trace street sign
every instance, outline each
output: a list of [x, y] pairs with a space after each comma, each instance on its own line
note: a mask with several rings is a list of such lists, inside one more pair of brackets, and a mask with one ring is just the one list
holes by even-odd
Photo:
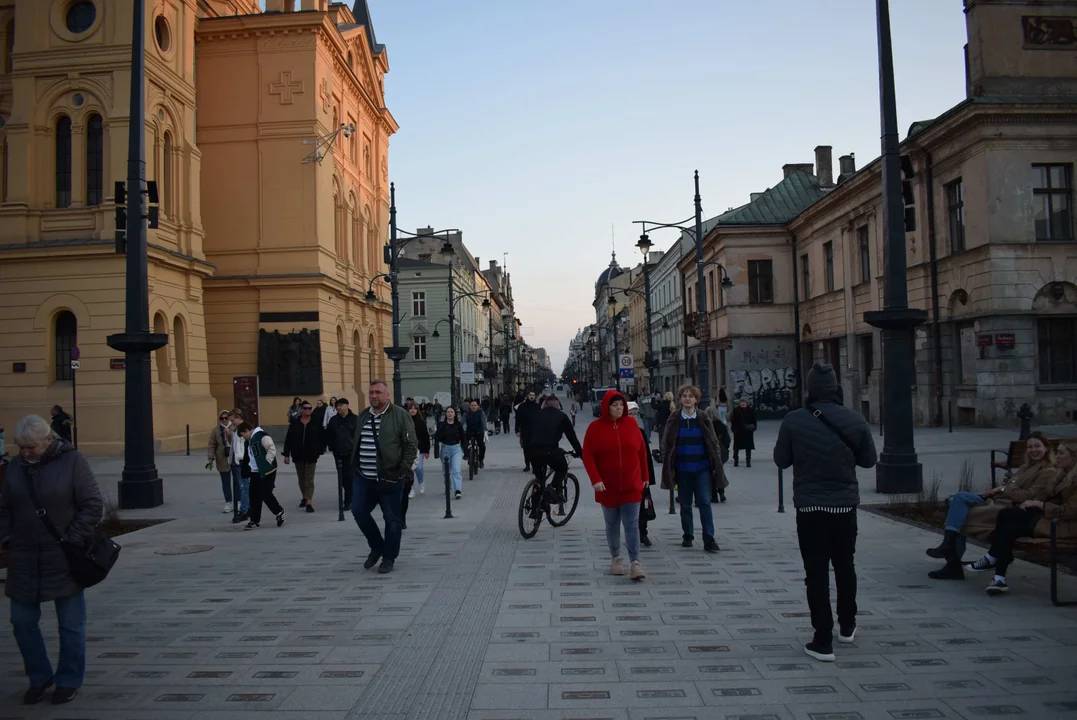
[[109, 363], [109, 368], [112, 370], [121, 370], [125, 369], [125, 358], [110, 358]]
[[620, 367], [619, 370], [619, 378], [623, 380], [626, 379], [630, 379], [634, 378], [634, 371], [632, 368], [628, 368]]
[[80, 368], [80, 361], [78, 360], [74, 360], [74, 359], [70, 361], [70, 366], [72, 370], [79, 370]]
[[623, 369], [626, 368], [634, 368], [634, 357], [630, 354], [621, 354], [619, 357], [619, 367]]
[[461, 383], [466, 385], [475, 384], [475, 363], [471, 362], [460, 362], [459, 376]]
[[70, 353], [70, 359], [73, 361], [78, 361], [80, 358], [80, 351], [77, 345], [76, 345], [71, 348]]

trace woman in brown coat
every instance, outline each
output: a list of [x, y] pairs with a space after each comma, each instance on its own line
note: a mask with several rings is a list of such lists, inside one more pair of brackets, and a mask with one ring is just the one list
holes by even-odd
[[1077, 517], [1077, 441], [1067, 441], [1059, 445], [1058, 462], [1063, 472], [1048, 494], [1047, 500], [1027, 499], [1018, 505], [1001, 510], [997, 517], [993, 542], [989, 550], [982, 558], [967, 566], [970, 570], [979, 571], [994, 569], [995, 575], [985, 591], [990, 595], [998, 595], [1007, 592], [1006, 572], [1013, 559], [1013, 550], [1019, 538], [1049, 538], [1051, 520], [1058, 519], [1058, 537], [1063, 540], [1073, 539]]

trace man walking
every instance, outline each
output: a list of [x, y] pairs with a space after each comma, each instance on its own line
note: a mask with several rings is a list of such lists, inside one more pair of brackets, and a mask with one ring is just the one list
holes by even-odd
[[524, 472], [529, 472], [531, 468], [531, 460], [529, 454], [531, 443], [531, 433], [533, 424], [540, 407], [536, 401], [536, 395], [534, 391], [530, 391], [524, 400], [517, 404], [515, 411], [516, 418], [515, 423], [515, 432], [521, 443], [523, 449], [525, 463]]
[[338, 398], [336, 406], [337, 414], [331, 418], [326, 429], [326, 440], [329, 451], [333, 453], [338, 475], [338, 481], [343, 489], [343, 501], [344, 507], [351, 507], [353, 483], [355, 474], [352, 459], [356, 430], [357, 416], [349, 410], [349, 401], [345, 398]]
[[[391, 573], [399, 552], [402, 532], [401, 506], [405, 482], [417, 458], [418, 446], [413, 419], [407, 411], [390, 403], [388, 385], [384, 380], [376, 379], [371, 381], [369, 389], [370, 406], [359, 413], [356, 423], [358, 438], [352, 450], [352, 465], [356, 469], [352, 497], [352, 513], [371, 550], [363, 568], [370, 569], [381, 560], [380, 573]], [[374, 507], [381, 507], [385, 528], [384, 538], [372, 515]]]
[[207, 452], [207, 469], [215, 465], [221, 480], [224, 502], [224, 513], [233, 513], [232, 465], [233, 461], [232, 448], [232, 441], [234, 429], [230, 421], [230, 414], [228, 410], [222, 410], [218, 417], [218, 423], [209, 434]]
[[312, 404], [308, 401], [303, 401], [300, 416], [289, 424], [282, 453], [286, 465], [294, 458], [299, 487], [301, 494], [300, 510], [305, 508], [307, 513], [313, 513], [314, 509], [312, 504], [316, 466], [318, 459], [325, 451], [324, 431], [320, 423], [314, 419]]
[[816, 363], [807, 375], [807, 406], [785, 415], [772, 456], [779, 469], [793, 467], [793, 498], [797, 513], [797, 532], [805, 573], [806, 592], [814, 634], [813, 640], [805, 646], [805, 653], [818, 660], [833, 663], [833, 621], [829, 591], [829, 566], [834, 565], [840, 643], [853, 643], [856, 631], [856, 577], [854, 563], [859, 497], [856, 467], [871, 468], [876, 464], [877, 454], [871, 433], [863, 416], [842, 406], [842, 393], [832, 366]]

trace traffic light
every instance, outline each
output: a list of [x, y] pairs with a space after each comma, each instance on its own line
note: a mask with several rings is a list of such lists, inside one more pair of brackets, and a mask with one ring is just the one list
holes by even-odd
[[904, 222], [906, 234], [907, 233], [916, 231], [916, 218], [915, 199], [913, 191], [912, 183], [915, 173], [911, 157], [907, 155], [901, 155], [901, 165], [903, 178], [901, 183], [904, 209]]
[[115, 251], [121, 254], [125, 253], [126, 247], [126, 228], [127, 216], [126, 207], [127, 197], [125, 183], [121, 181], [116, 181], [114, 185], [115, 219]]

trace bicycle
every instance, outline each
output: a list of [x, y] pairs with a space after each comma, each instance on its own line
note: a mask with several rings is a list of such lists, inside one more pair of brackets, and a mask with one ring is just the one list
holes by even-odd
[[[544, 514], [552, 527], [561, 527], [571, 519], [578, 505], [579, 499], [579, 481], [570, 471], [566, 476], [563, 494], [558, 498], [556, 488], [545, 483], [554, 475], [554, 470], [546, 466], [541, 479], [537, 477], [529, 481], [525, 487], [519, 503], [518, 516], [518, 523], [521, 534], [527, 540], [535, 536]], [[556, 449], [567, 456], [575, 456], [573, 452], [558, 448]]]
[[476, 437], [472, 436], [468, 438], [467, 462], [468, 460], [468, 479], [472, 481], [479, 470], [479, 463], [480, 453], [479, 444]]

